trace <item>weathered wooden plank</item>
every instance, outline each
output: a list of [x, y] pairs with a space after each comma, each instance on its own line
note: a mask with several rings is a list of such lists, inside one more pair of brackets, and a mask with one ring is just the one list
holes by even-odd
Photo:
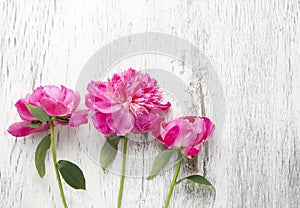
[[[9, 124], [19, 119], [13, 105], [17, 99], [41, 84], [63, 84], [74, 88], [81, 69], [89, 58], [102, 46], [120, 37], [140, 32], [150, 31], [170, 33], [183, 38], [198, 46], [211, 61], [222, 83], [226, 101], [226, 113], [222, 136], [209, 141], [199, 156], [197, 164], [187, 164], [180, 175], [186, 175], [189, 171], [202, 174], [204, 170], [217, 189], [216, 195], [205, 189], [186, 183], [176, 187], [171, 206], [178, 207], [297, 207], [300, 203], [300, 143], [299, 139], [300, 113], [300, 43], [299, 2], [295, 0], [271, 1], [221, 1], [217, 0], [207, 1], [100, 1], [19, 1], [1, 0], [0, 5], [0, 85], [1, 89], [0, 150], [0, 207], [62, 207], [50, 156], [46, 157], [47, 173], [43, 180], [39, 179], [34, 166], [34, 151], [43, 133], [16, 140], [5, 131]], [[79, 164], [85, 173], [87, 181], [87, 191], [76, 191], [66, 188], [66, 194], [70, 207], [115, 207], [119, 184], [119, 176], [111, 173], [104, 174], [86, 153], [74, 129], [58, 128], [58, 157], [71, 160]], [[124, 199], [124, 207], [162, 207], [173, 172], [171, 169], [150, 182], [140, 177], [126, 179]], [[207, 116], [213, 116], [208, 93], [204, 88], [204, 97]], [[132, 155], [141, 154], [141, 147], [135, 147], [130, 150]], [[86, 137], [87, 142], [91, 140], [97, 142], [96, 138]]]

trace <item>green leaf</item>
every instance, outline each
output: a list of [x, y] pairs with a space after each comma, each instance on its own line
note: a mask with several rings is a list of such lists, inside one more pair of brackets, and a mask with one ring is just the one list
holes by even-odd
[[113, 162], [116, 156], [118, 148], [119, 141], [125, 137], [119, 136], [113, 136], [109, 138], [108, 138], [105, 143], [101, 150], [100, 157], [100, 163], [103, 170], [104, 172], [108, 166]]
[[75, 189], [86, 189], [85, 180], [85, 178], [82, 171], [78, 166], [73, 163], [69, 161], [64, 160], [60, 160], [59, 162], [58, 160], [57, 166], [62, 176], [66, 183]]
[[147, 180], [150, 180], [157, 176], [158, 173], [163, 170], [163, 169], [168, 163], [172, 156], [175, 152], [178, 152], [178, 149], [168, 149], [159, 153], [156, 157], [153, 164], [152, 168], [151, 173], [147, 178]]
[[26, 106], [30, 113], [36, 118], [40, 121], [42, 122], [46, 122], [50, 120], [50, 118], [43, 109], [40, 108], [36, 106], [34, 106], [30, 104], [26, 104]]
[[41, 140], [36, 149], [35, 156], [35, 165], [37, 170], [40, 177], [43, 178], [45, 174], [45, 157], [47, 152], [50, 147], [51, 142], [50, 135], [47, 135]]
[[25, 125], [28, 127], [33, 128], [37, 128], [43, 123], [39, 121], [32, 121], [31, 124]]
[[189, 180], [193, 182], [198, 184], [210, 186], [215, 190], [214, 186], [210, 183], [207, 179], [200, 175], [192, 175], [181, 179], [176, 182], [176, 185], [180, 183], [185, 180]]

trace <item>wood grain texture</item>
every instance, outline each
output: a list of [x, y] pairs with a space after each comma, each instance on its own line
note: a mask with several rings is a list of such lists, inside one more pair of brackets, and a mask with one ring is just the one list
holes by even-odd
[[[300, 201], [300, 18], [300, 2], [296, 0], [266, 1], [245, 0], [229, 1], [214, 0], [206, 1], [177, 0], [173, 1], [108, 1], [85, 0], [63, 1], [34, 0], [30, 1], [0, 0], [0, 85], [1, 89], [0, 150], [0, 207], [8, 208], [13, 207], [62, 207], [50, 155], [46, 157], [46, 175], [43, 180], [39, 178], [34, 166], [34, 151], [43, 133], [17, 139], [9, 135], [6, 130], [9, 124], [19, 119], [13, 104], [18, 99], [42, 84], [63, 84], [74, 88], [79, 74], [86, 61], [102, 46], [122, 36], [142, 32], [161, 32], [173, 34], [185, 39], [198, 46], [203, 53], [210, 59], [221, 80], [226, 100], [226, 117], [221, 137], [210, 140], [199, 156], [197, 163], [187, 163], [180, 175], [187, 175], [188, 171], [203, 174], [204, 169], [207, 178], [214, 184], [217, 190], [216, 194], [205, 188], [198, 188], [186, 182], [176, 188], [170, 207], [299, 207]], [[74, 129], [60, 127], [56, 129], [58, 159], [68, 159], [78, 164], [85, 172], [88, 191], [75, 191], [65, 186], [66, 197], [70, 207], [116, 207], [119, 182], [119, 175], [100, 172], [100, 168], [90, 159], [80, 146]], [[174, 169], [159, 176], [150, 182], [142, 178], [127, 178], [125, 184], [124, 207], [162, 207]]]

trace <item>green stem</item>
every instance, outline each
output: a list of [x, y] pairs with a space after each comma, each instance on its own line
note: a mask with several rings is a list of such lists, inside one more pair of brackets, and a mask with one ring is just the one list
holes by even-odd
[[176, 184], [177, 179], [181, 165], [182, 161], [182, 160], [181, 158], [178, 162], [172, 181], [168, 194], [165, 204], [164, 208], [168, 208], [170, 201], [174, 188]]
[[53, 125], [54, 118], [51, 118], [50, 121], [50, 133], [51, 141], [52, 153], [54, 166], [59, 188], [60, 189], [60, 193], [64, 207], [64, 208], [68, 208], [65, 197], [63, 189], [61, 180], [58, 169], [57, 164], [56, 153], [54, 137], [54, 123]]
[[119, 193], [118, 200], [118, 208], [121, 208], [121, 205], [123, 193], [125, 177], [125, 174], [126, 160], [127, 145], [128, 139], [126, 134], [124, 137], [124, 140], [123, 152], [122, 167], [122, 173], [121, 177]]

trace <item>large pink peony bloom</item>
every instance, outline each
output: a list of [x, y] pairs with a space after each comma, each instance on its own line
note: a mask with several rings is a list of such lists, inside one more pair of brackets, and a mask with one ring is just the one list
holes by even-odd
[[58, 120], [54, 122], [55, 125], [60, 124], [74, 126], [78, 126], [84, 124], [88, 122], [87, 118], [88, 110], [75, 111], [80, 101], [80, 95], [69, 89], [64, 86], [59, 87], [50, 85], [48, 86], [41, 86], [34, 90], [33, 94], [27, 94], [27, 96], [17, 101], [15, 105], [20, 116], [23, 121], [14, 123], [8, 128], [8, 132], [14, 136], [19, 137], [28, 135], [36, 132], [40, 132], [49, 129], [49, 123], [42, 123], [39, 127], [35, 128], [29, 127], [29, 125], [35, 122], [38, 122], [36, 118], [27, 110], [26, 104], [30, 104], [38, 107], [43, 109], [49, 116], [54, 117], [63, 117], [66, 121], [60, 121]]
[[115, 74], [106, 82], [96, 82], [92, 81], [88, 86], [88, 93], [86, 96], [86, 106], [95, 112], [92, 118], [94, 124], [97, 130], [98, 130], [105, 135], [115, 134], [119, 136], [122, 136], [129, 132], [138, 133], [148, 132], [154, 130], [164, 119], [164, 113], [169, 109], [171, 105], [169, 102], [165, 104], [161, 104], [162, 96], [162, 92], [160, 91], [156, 80], [146, 73], [141, 73], [131, 68], [119, 74]]
[[215, 128], [214, 124], [206, 117], [192, 116], [187, 116], [185, 117], [181, 117], [177, 119], [167, 122], [162, 122], [160, 130], [160, 135], [156, 138], [158, 139], [167, 146], [168, 149], [176, 147], [179, 148], [183, 148], [183, 153], [187, 156], [194, 156], [199, 153], [200, 149], [200, 145], [204, 142], [206, 142], [212, 134]]

